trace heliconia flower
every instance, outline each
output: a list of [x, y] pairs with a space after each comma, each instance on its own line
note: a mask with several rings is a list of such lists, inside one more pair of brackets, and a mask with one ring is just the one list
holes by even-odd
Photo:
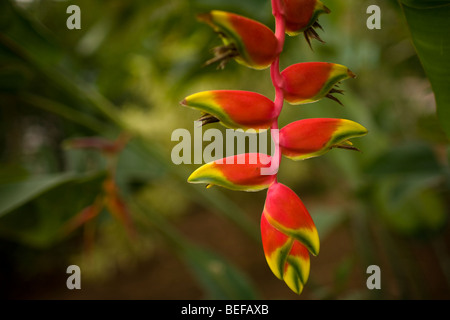
[[266, 260], [271, 270], [278, 279], [284, 280], [291, 289], [298, 294], [302, 292], [304, 284], [306, 283], [309, 277], [310, 267], [310, 257], [307, 248], [299, 242], [287, 236], [279, 231], [270, 224], [264, 214], [261, 218], [261, 232], [263, 248]]
[[331, 94], [342, 93], [344, 91], [334, 88], [338, 83], [349, 78], [354, 78], [357, 76], [346, 67], [338, 64], [322, 62], [308, 62], [295, 64], [285, 69], [281, 74], [283, 78], [284, 82], [283, 88], [285, 96], [285, 100], [294, 105], [310, 103], [314, 102], [326, 97], [342, 104], [339, 100]]
[[297, 240], [307, 247], [310, 252], [314, 255], [318, 255], [320, 246], [318, 233], [314, 223], [305, 206], [296, 193], [286, 186], [280, 183], [276, 183], [271, 185], [268, 191], [263, 214], [266, 218], [269, 224], [284, 234]]
[[310, 265], [310, 259], [309, 254], [307, 248], [298, 241], [294, 241], [288, 256], [287, 259], [283, 279], [288, 286], [292, 290], [298, 294], [301, 294], [304, 285], [307, 281], [309, 277]]
[[254, 129], [258, 131], [262, 129], [268, 129], [276, 117], [274, 103], [269, 99], [264, 96], [254, 92], [231, 90], [219, 90], [215, 91], [206, 91], [190, 95], [181, 102], [182, 105], [197, 109], [205, 113], [199, 120], [206, 124], [219, 121], [228, 128], [237, 129]]
[[320, 0], [282, 0], [284, 7], [284, 14], [286, 25], [286, 33], [291, 36], [297, 35], [303, 32], [308, 43], [311, 47], [310, 39], [316, 39], [323, 42], [317, 33], [313, 28], [322, 28], [318, 22], [318, 17], [322, 14], [326, 13], [327, 14], [331, 12]]
[[309, 251], [314, 255], [318, 254], [320, 245], [318, 233], [313, 221], [303, 203], [293, 191], [280, 183], [276, 183], [269, 188], [263, 213], [261, 219], [261, 234], [263, 247], [266, 260], [271, 270], [280, 280], [284, 280], [291, 289], [298, 294], [302, 292], [304, 284], [307, 282], [310, 270], [310, 260]]
[[193, 172], [188, 179], [188, 182], [200, 184], [201, 183], [207, 184], [208, 188], [214, 185], [221, 186], [232, 190], [243, 191], [250, 191], [254, 192], [266, 189], [275, 181], [276, 175], [265, 175], [261, 174], [261, 168], [270, 168], [271, 157], [267, 155], [258, 153], [246, 153], [225, 158], [208, 163], [202, 166]]
[[348, 139], [365, 135], [368, 133], [367, 129], [361, 125], [353, 121], [344, 119], [320, 118], [314, 118], [312, 119], [305, 119], [294, 122], [281, 129], [279, 134], [280, 144], [280, 148], [283, 155], [294, 160], [302, 160], [323, 155], [333, 148], [341, 148], [359, 151], [355, 146], [354, 148]]
[[208, 61], [207, 64], [220, 62], [219, 66], [223, 68], [228, 60], [233, 58], [238, 62], [246, 66], [256, 69], [264, 69], [270, 66], [279, 53], [278, 42], [273, 31], [263, 24], [239, 15], [227, 12], [214, 10], [209, 13], [203, 14], [198, 16], [199, 19], [207, 23], [221, 36], [224, 46], [218, 47], [214, 49], [216, 57]]

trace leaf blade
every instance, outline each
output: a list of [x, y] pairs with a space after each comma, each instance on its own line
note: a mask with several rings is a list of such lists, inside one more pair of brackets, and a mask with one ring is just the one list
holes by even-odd
[[437, 110], [437, 114], [442, 126], [448, 137], [450, 136], [450, 95], [448, 89], [450, 86], [450, 39], [448, 36], [448, 30], [450, 30], [450, 1], [447, 0], [439, 1], [426, 2], [414, 0], [401, 0], [404, 15], [406, 19], [416, 51], [418, 55], [436, 96]]

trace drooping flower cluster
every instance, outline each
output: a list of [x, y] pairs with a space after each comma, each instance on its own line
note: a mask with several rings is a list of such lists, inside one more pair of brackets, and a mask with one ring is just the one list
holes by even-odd
[[320, 247], [319, 236], [313, 220], [302, 202], [293, 190], [278, 182], [277, 175], [282, 156], [295, 160], [302, 160], [323, 155], [333, 148], [358, 150], [348, 139], [365, 135], [367, 131], [363, 126], [350, 120], [325, 118], [305, 119], [293, 122], [279, 130], [278, 119], [285, 101], [293, 105], [298, 105], [316, 102], [325, 97], [341, 103], [333, 94], [344, 92], [335, 87], [342, 81], [356, 76], [346, 67], [335, 63], [317, 62], [307, 62], [295, 64], [280, 72], [279, 61], [285, 42], [285, 34], [293, 36], [303, 33], [309, 45], [311, 39], [321, 40], [314, 28], [322, 29], [317, 20], [319, 15], [331, 12], [320, 0], [272, 0], [273, 13], [276, 23], [275, 32], [259, 22], [229, 12], [212, 11], [199, 17], [203, 21], [209, 24], [221, 37], [223, 45], [214, 49], [215, 56], [206, 64], [217, 63], [221, 69], [232, 59], [245, 66], [255, 69], [271, 68], [271, 76], [275, 91], [274, 101], [258, 93], [246, 91], [220, 90], [200, 92], [185, 98], [181, 104], [202, 111], [202, 125], [218, 121], [228, 128], [260, 131], [270, 129], [276, 152], [272, 156], [259, 153], [240, 154], [208, 163], [195, 170], [187, 180], [192, 183], [205, 183], [209, 187], [216, 185], [239, 191], [255, 191], [268, 190], [260, 225], [263, 248], [267, 262], [272, 272], [295, 292], [300, 294], [309, 277], [310, 267], [310, 255], [318, 255]]

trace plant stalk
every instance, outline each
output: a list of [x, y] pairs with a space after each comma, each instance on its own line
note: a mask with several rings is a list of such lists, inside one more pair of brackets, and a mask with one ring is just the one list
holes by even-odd
[[285, 23], [283, 7], [280, 0], [272, 0], [272, 12], [275, 19], [275, 35], [278, 41], [278, 50], [277, 48], [278, 55], [270, 67], [270, 72], [273, 85], [275, 89], [275, 96], [274, 105], [275, 103], [276, 117], [271, 126], [271, 134], [275, 147], [275, 153], [272, 162], [276, 164], [276, 173], [281, 164], [281, 153], [279, 143], [279, 130], [278, 119], [282, 109], [284, 101], [283, 80], [280, 70], [279, 63], [280, 65], [280, 55], [283, 50], [285, 41]]

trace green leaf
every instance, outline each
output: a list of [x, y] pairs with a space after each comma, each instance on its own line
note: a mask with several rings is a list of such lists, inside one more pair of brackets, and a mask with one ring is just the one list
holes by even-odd
[[437, 107], [437, 113], [442, 126], [449, 138], [450, 136], [450, 89], [450, 49], [450, 39], [449, 35], [450, 25], [450, 0], [432, 1], [408, 0], [401, 0], [403, 11], [411, 33], [412, 39], [418, 55], [429, 79], [436, 97]]
[[[8, 213], [50, 190], [70, 182], [78, 181], [81, 176], [68, 173], [56, 174], [37, 177], [33, 177], [24, 181], [4, 184], [0, 185], [0, 217]], [[86, 176], [82, 176], [82, 178], [86, 178]]]
[[103, 172], [89, 175], [61, 174], [56, 174], [38, 177], [34, 177], [18, 182], [0, 185], [0, 236], [33, 247], [46, 248], [61, 239], [62, 226], [72, 217], [92, 202], [101, 189], [101, 184], [105, 176]]
[[[61, 51], [58, 47], [51, 34], [46, 28], [15, 5], [13, 1], [1, 1], [0, 6], [0, 48], [6, 48], [5, 52], [8, 52], [23, 58], [27, 55], [26, 52], [38, 54], [40, 60], [44, 63], [52, 65], [59, 64], [62, 60], [63, 56]], [[18, 45], [23, 47], [25, 51], [18, 50]]]

